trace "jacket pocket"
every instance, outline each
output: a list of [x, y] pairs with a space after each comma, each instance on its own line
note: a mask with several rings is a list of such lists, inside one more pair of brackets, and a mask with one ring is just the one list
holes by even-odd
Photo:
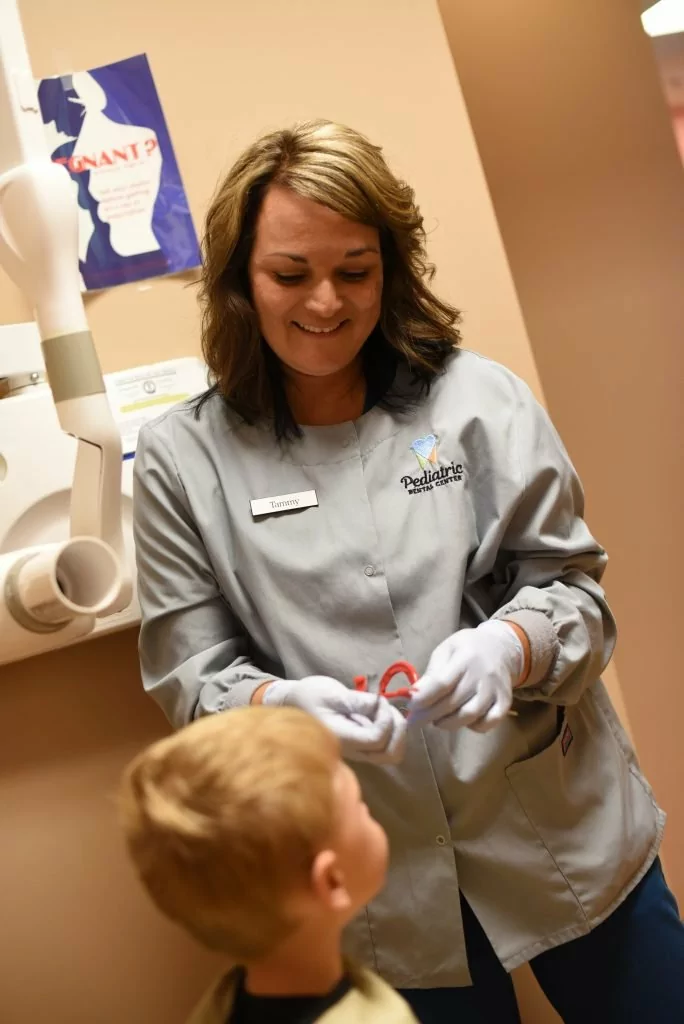
[[586, 691], [579, 703], [566, 709], [556, 738], [542, 752], [506, 768], [507, 779], [524, 813], [564, 876], [589, 919], [602, 912], [620, 892], [642, 865], [655, 841], [659, 823], [659, 811], [648, 788], [635, 765], [628, 761], [618, 742], [612, 726], [591, 691]]

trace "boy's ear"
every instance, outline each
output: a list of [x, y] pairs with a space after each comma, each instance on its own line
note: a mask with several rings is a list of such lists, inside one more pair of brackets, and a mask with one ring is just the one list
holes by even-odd
[[337, 913], [343, 913], [349, 910], [352, 902], [347, 888], [344, 874], [340, 866], [337, 855], [334, 850], [327, 849], [318, 853], [311, 868], [311, 885], [315, 898], [328, 909]]

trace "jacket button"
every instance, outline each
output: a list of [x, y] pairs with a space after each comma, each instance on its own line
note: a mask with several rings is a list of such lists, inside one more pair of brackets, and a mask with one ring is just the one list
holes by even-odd
[[446, 845], [447, 840], [444, 836], [440, 835], [436, 836], [436, 841], [438, 845], [442, 846]]
[[371, 577], [375, 575], [375, 567], [372, 565], [367, 565], [364, 570], [364, 572], [367, 577]]

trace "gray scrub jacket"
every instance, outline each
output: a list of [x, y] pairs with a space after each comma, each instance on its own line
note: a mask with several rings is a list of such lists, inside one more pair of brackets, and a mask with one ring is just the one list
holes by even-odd
[[[142, 619], [140, 654], [144, 685], [175, 725], [248, 703], [255, 689], [267, 679], [325, 674], [351, 685], [354, 675], [365, 674], [372, 689], [389, 663], [407, 659], [422, 673], [435, 646], [453, 632], [492, 617], [512, 619], [524, 628], [531, 640], [532, 670], [526, 685], [515, 692], [515, 715], [484, 736], [469, 730], [412, 729], [405, 759], [399, 767], [355, 765], [368, 805], [389, 834], [392, 854], [387, 887], [350, 929], [349, 950], [398, 988], [469, 985], [458, 888], [472, 905], [506, 970], [586, 932], [607, 917], [635, 886], [657, 856], [664, 820], [599, 677], [613, 651], [616, 627], [599, 584], [607, 558], [584, 524], [582, 488], [556, 431], [526, 385], [503, 367], [469, 351], [457, 351], [428, 394], [407, 412], [374, 408], [355, 422], [304, 429], [302, 439], [279, 445], [268, 428], [244, 426], [213, 396], [197, 418], [190, 404], [180, 404], [141, 431], [135, 463], [134, 519]], [[254, 518], [250, 500], [315, 491], [318, 504]]]

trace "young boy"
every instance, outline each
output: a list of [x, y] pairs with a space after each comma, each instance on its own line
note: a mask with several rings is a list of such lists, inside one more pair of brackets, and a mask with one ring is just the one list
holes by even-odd
[[252, 706], [201, 719], [143, 752], [126, 770], [120, 793], [121, 817], [132, 859], [145, 887], [159, 909], [210, 948], [222, 952], [234, 966], [204, 998], [189, 1024], [346, 1024], [409, 1024], [416, 1021], [403, 999], [376, 976], [342, 961], [341, 944], [342, 929], [384, 884], [388, 852], [386, 835], [363, 803], [356, 777], [341, 760], [337, 740], [317, 720], [296, 709]]

